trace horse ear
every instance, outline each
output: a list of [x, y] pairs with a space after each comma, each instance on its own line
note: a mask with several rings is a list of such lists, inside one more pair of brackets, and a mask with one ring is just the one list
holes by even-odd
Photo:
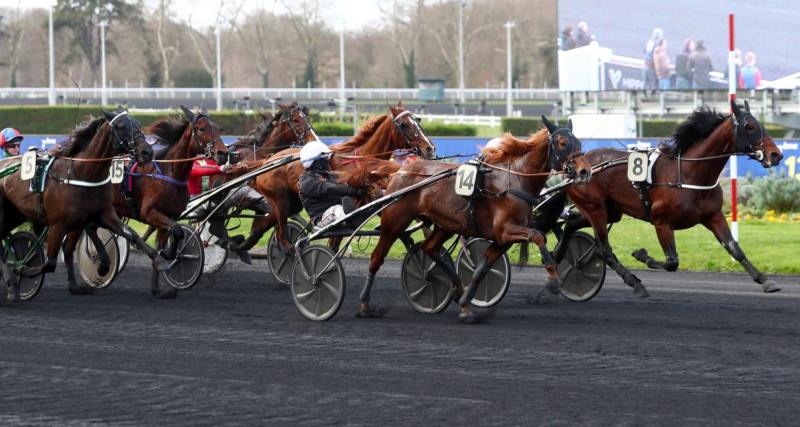
[[399, 100], [397, 106], [398, 109], [403, 109], [405, 108], [404, 104], [402, 100]]
[[204, 115], [208, 115], [208, 111], [206, 107], [205, 106], [201, 106], [200, 113]]
[[541, 118], [543, 123], [547, 129], [550, 133], [554, 133], [557, 129], [557, 126], [550, 122], [545, 115], [542, 115]]
[[268, 121], [272, 120], [273, 116], [272, 113], [268, 112], [259, 111], [258, 114], [262, 119], [262, 121]]
[[190, 122], [194, 123], [195, 117], [194, 113], [186, 107], [184, 105], [180, 105], [181, 110], [182, 110], [186, 117]]
[[112, 112], [107, 111], [103, 109], [101, 109], [102, 112], [104, 116], [109, 122], [114, 119], [115, 116], [117, 115]]
[[571, 131], [573, 131], [573, 123], [571, 119], [571, 117], [568, 121], [568, 123], [567, 128]]
[[750, 113], [750, 109], [749, 104], [747, 100], [744, 101], [745, 110], [749, 113]]
[[741, 110], [735, 101], [731, 100], [731, 108], [735, 117], [739, 117], [741, 114], [742, 113]]

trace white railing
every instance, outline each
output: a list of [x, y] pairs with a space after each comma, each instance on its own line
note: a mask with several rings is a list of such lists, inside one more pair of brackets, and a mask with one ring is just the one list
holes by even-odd
[[418, 114], [416, 115], [426, 121], [435, 121], [442, 122], [445, 124], [464, 124], [480, 126], [486, 126], [499, 127], [501, 124], [501, 117], [497, 116], [465, 115], [445, 115], [423, 114]]

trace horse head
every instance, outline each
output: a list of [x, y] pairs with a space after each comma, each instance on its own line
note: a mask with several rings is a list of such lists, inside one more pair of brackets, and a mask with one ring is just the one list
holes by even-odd
[[551, 169], [565, 172], [568, 178], [574, 179], [578, 183], [585, 183], [589, 181], [592, 174], [591, 165], [585, 157], [582, 148], [581, 142], [577, 139], [573, 133], [573, 125], [571, 120], [568, 121], [567, 127], [559, 127], [548, 120], [545, 115], [541, 115], [542, 121], [549, 133], [549, 154]]
[[390, 105], [389, 108], [392, 115], [392, 122], [397, 133], [404, 139], [405, 147], [413, 150], [425, 159], [432, 159], [435, 155], [435, 146], [425, 134], [421, 125], [421, 119], [416, 116], [410, 111], [404, 108], [401, 100], [396, 107]]
[[101, 110], [111, 129], [111, 142], [113, 146], [113, 150], [115, 154], [131, 154], [139, 164], [144, 165], [148, 164], [154, 159], [154, 152], [151, 146], [147, 142], [144, 135], [141, 130], [141, 125], [122, 108], [119, 108], [113, 112]]
[[283, 148], [288, 145], [303, 145], [307, 142], [319, 139], [310, 123], [308, 116], [309, 112], [308, 108], [294, 102], [290, 104], [278, 104], [279, 109], [272, 120], [273, 129], [269, 136], [268, 141], [273, 142], [276, 147]]
[[218, 164], [223, 164], [227, 162], [228, 158], [228, 150], [221, 138], [221, 134], [218, 125], [212, 121], [205, 108], [203, 108], [196, 114], [181, 104], [181, 109], [186, 117], [189, 121], [189, 130], [193, 145], [193, 153], [197, 155], [201, 154], [208, 158], [214, 158]]
[[387, 187], [392, 176], [400, 169], [401, 165], [391, 160], [383, 160], [375, 158], [367, 159], [361, 161], [356, 168], [346, 171], [340, 173], [338, 180], [356, 188], [364, 188], [368, 191], [364, 201], [371, 201], [383, 196], [383, 191]]
[[733, 138], [736, 152], [746, 154], [751, 158], [760, 162], [765, 169], [779, 164], [783, 157], [782, 152], [760, 123], [750, 112], [750, 108], [748, 102], [744, 100], [744, 111], [733, 101], [731, 101], [733, 129]]

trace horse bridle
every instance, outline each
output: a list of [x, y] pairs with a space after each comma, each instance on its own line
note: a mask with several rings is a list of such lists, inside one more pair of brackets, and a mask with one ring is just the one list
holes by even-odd
[[[576, 138], [570, 129], [566, 128], [560, 128], [549, 134], [549, 152], [550, 166], [551, 170], [562, 170], [571, 178], [575, 176], [575, 171], [574, 162], [575, 158], [584, 154], [581, 150], [580, 141]], [[564, 155], [557, 149], [557, 141], [556, 137], [560, 134], [565, 135], [569, 142], [563, 151], [568, 154]], [[576, 143], [579, 151], [574, 151]]]
[[[418, 141], [420, 135], [424, 135], [424, 134], [419, 124], [419, 118], [414, 115], [409, 111], [406, 110], [396, 116], [391, 120], [397, 132], [403, 136], [407, 147], [411, 147], [411, 151], [415, 154], [420, 154], [420, 148], [418, 142], [415, 146], [411, 141]], [[403, 122], [402, 118], [407, 115], [410, 115], [413, 126], [413, 133], [410, 138], [408, 134], [402, 127]]]
[[[748, 112], [743, 112], [738, 118], [732, 113], [731, 118], [733, 129], [733, 135], [736, 152], [744, 154], [753, 159], [758, 161], [762, 161], [764, 157], [764, 138], [765, 134], [763, 126]], [[759, 132], [757, 143], [751, 143], [747, 141], [744, 131], [747, 123], [747, 119], [752, 119], [757, 125]]]
[[198, 145], [203, 151], [206, 158], [214, 158], [213, 147], [215, 139], [213, 135], [209, 140], [204, 143], [200, 141], [199, 137], [197, 135], [197, 130], [196, 128], [198, 120], [204, 118], [208, 119], [210, 123], [211, 120], [209, 115], [201, 112], [196, 115], [192, 120], [191, 125], [191, 136], [192, 140], [198, 144]]
[[[134, 120], [129, 116], [127, 111], [123, 111], [110, 120], [109, 124], [111, 128], [112, 136], [112, 144], [114, 144], [114, 149], [118, 151], [122, 151], [121, 148], [125, 147], [130, 155], [135, 156], [135, 140], [140, 137], [144, 138], [143, 132], [135, 124]], [[130, 140], [126, 140], [120, 136], [116, 127], [114, 124], [119, 118], [124, 116], [127, 119], [128, 123], [132, 130], [132, 135]]]
[[[291, 110], [282, 110], [279, 122], [280, 123], [286, 122], [294, 134], [296, 139], [295, 144], [301, 145], [305, 142], [307, 134], [311, 126], [302, 107], [298, 106], [294, 106]], [[295, 111], [299, 111], [305, 122], [305, 126], [300, 130], [295, 126], [292, 120], [292, 116]], [[287, 115], [283, 113], [287, 111]]]

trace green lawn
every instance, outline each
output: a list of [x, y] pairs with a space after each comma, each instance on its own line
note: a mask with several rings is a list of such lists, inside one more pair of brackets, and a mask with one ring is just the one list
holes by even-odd
[[[800, 264], [796, 257], [800, 252], [800, 223], [776, 223], [759, 220], [740, 223], [740, 244], [746, 255], [757, 268], [766, 273], [800, 274]], [[708, 230], [700, 225], [692, 229], [676, 232], [676, 238], [681, 270], [710, 271], [744, 271], [742, 267], [728, 255]], [[658, 243], [654, 228], [650, 224], [640, 221], [626, 218], [613, 226], [610, 236], [611, 243], [620, 261], [627, 266], [633, 268], [645, 268], [642, 264], [631, 257], [631, 252], [642, 247], [648, 250], [655, 259], [663, 259], [663, 253]], [[377, 242], [377, 237], [357, 239], [352, 246], [354, 256], [368, 257]], [[393, 247], [389, 256], [400, 260], [405, 254], [405, 248], [398, 242]], [[231, 234], [246, 234], [249, 230], [250, 224], [249, 220], [242, 220]], [[539, 252], [532, 248], [530, 264], [540, 264]], [[513, 263], [518, 261], [518, 246], [514, 246], [509, 253]], [[131, 222], [135, 229], [142, 232], [146, 229], [142, 224]], [[265, 246], [271, 231], [262, 240], [258, 247]], [[555, 242], [554, 235], [548, 235], [548, 242], [551, 247]], [[416, 233], [414, 241], [421, 241], [421, 233]], [[370, 227], [375, 227], [379, 221], [373, 218]]]

